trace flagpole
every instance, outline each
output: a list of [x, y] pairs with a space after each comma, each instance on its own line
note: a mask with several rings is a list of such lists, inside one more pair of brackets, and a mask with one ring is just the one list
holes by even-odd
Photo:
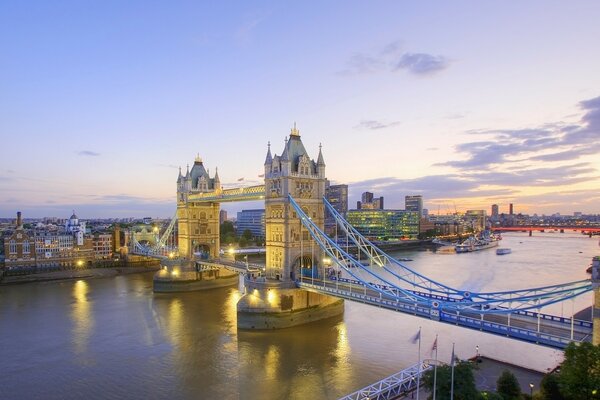
[[454, 373], [455, 355], [454, 350], [455, 344], [453, 343], [452, 351], [451, 368], [451, 383], [450, 400], [453, 400], [454, 392]]
[[438, 351], [438, 346], [437, 342], [438, 336], [436, 333], [435, 346], [435, 355], [434, 374], [433, 393], [433, 400], [436, 400], [436, 391], [437, 371]]
[[417, 395], [417, 400], [419, 400], [420, 379], [421, 373], [421, 327], [419, 327], [419, 331], [418, 335], [419, 335], [418, 355], [417, 384], [417, 389], [416, 387]]

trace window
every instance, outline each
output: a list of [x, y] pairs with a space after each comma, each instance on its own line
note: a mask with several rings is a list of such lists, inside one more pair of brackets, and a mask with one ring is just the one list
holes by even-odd
[[17, 245], [15, 241], [13, 240], [12, 239], [9, 243], [9, 250], [10, 254], [16, 254], [17, 252]]
[[28, 241], [27, 240], [22, 243], [23, 254], [29, 254], [30, 252], [30, 245]]

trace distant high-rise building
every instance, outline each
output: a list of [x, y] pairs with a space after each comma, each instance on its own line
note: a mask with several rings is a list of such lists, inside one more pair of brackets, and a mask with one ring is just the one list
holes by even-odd
[[418, 212], [419, 213], [419, 217], [420, 219], [423, 215], [423, 204], [422, 195], [409, 195], [405, 196], [405, 210], [408, 211]]
[[510, 203], [509, 206], [509, 215], [513, 215], [513, 203]]
[[493, 204], [491, 208], [491, 215], [492, 219], [497, 220], [499, 216], [499, 207], [497, 204]]
[[487, 222], [486, 219], [486, 210], [467, 210], [465, 213], [465, 217], [470, 223], [472, 228], [476, 231], [480, 231], [486, 229]]
[[[348, 211], [348, 185], [341, 184], [339, 185], [330, 185], [327, 180], [325, 191], [325, 197], [333, 207], [338, 212], [345, 217]], [[335, 219], [327, 211], [325, 214], [325, 231], [329, 234], [333, 234], [335, 230]]]
[[265, 209], [253, 209], [251, 210], [243, 210], [237, 213], [237, 235], [243, 235], [244, 231], [249, 230], [254, 237], [265, 238]]
[[422, 212], [422, 216], [426, 218], [426, 216], [427, 218], [429, 214], [428, 209], [424, 208], [423, 208]]
[[223, 222], [227, 220], [227, 211], [225, 210], [220, 210], [219, 215], [219, 223], [222, 224], [223, 224]]
[[384, 208], [384, 197], [374, 198], [373, 193], [369, 192], [364, 192], [361, 196], [361, 201], [357, 201], [357, 210], [364, 209], [380, 209], [380, 210]]

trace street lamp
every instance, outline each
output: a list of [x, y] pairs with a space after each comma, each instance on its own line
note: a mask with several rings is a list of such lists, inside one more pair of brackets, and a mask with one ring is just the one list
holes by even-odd
[[533, 389], [534, 385], [533, 383], [529, 383], [530, 391], [530, 395], [532, 398], [533, 394]]

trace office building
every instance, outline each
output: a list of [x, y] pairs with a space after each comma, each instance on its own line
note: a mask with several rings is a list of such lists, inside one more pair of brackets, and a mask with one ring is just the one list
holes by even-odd
[[243, 210], [237, 213], [237, 234], [242, 235], [247, 229], [251, 232], [253, 237], [260, 238], [265, 238], [265, 209], [252, 209], [250, 210]]
[[[348, 185], [341, 184], [339, 185], [330, 185], [329, 181], [326, 181], [325, 197], [335, 210], [345, 217], [348, 211]], [[330, 235], [334, 235], [336, 223], [332, 215], [325, 211], [325, 232]]]
[[418, 212], [420, 218], [423, 217], [423, 204], [422, 195], [408, 195], [406, 196], [405, 197], [405, 210], [408, 211]]
[[350, 224], [366, 237], [373, 240], [387, 240], [416, 239], [419, 233], [419, 216], [417, 212], [401, 210], [380, 210], [363, 209], [359, 210], [352, 210], [348, 211], [347, 219]]

